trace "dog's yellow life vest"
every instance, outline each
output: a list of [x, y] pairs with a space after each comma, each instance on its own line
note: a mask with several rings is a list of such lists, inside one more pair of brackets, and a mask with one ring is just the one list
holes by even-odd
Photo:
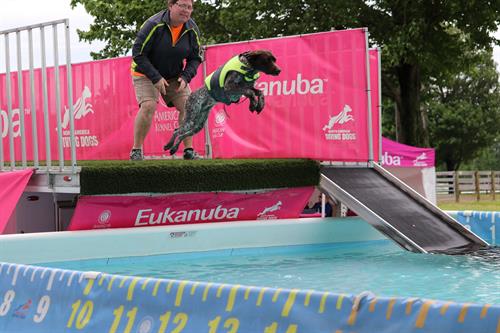
[[239, 60], [239, 55], [232, 58], [227, 62], [212, 73], [205, 79], [205, 85], [209, 92], [212, 98], [219, 102], [229, 105], [232, 103], [237, 103], [240, 96], [234, 96], [233, 99], [224, 92], [224, 85], [227, 75], [231, 71], [235, 71], [243, 75], [244, 79], [248, 82], [255, 82], [259, 78], [260, 74], [255, 70], [250, 68]]

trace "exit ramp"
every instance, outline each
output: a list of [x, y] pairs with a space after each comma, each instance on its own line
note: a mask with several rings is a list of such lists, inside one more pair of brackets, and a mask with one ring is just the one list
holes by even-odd
[[365, 220], [381, 232], [404, 248], [413, 252], [459, 254], [471, 252], [489, 246], [486, 242], [463, 226], [458, 222], [380, 166], [375, 164], [375, 168], [323, 166], [321, 172], [320, 188], [325, 192], [341, 201]]

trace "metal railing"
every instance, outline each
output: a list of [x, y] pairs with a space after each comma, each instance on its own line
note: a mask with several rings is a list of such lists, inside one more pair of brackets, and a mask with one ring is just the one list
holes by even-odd
[[[0, 31], [0, 37], [4, 39], [5, 59], [5, 83], [0, 91], [0, 96], [6, 96], [6, 117], [0, 115], [0, 131], [2, 139], [0, 146], [0, 171], [19, 169], [34, 167], [41, 171], [63, 171], [67, 170], [64, 157], [63, 134], [61, 118], [61, 85], [59, 57], [59, 52], [65, 48], [66, 86], [67, 98], [69, 111], [70, 137], [71, 172], [75, 174], [77, 165], [76, 156], [76, 148], [74, 124], [73, 87], [72, 77], [69, 20], [63, 19], [54, 21], [17, 28]], [[57, 124], [57, 153], [58, 165], [52, 165], [50, 111], [55, 109]], [[50, 78], [47, 68], [47, 50], [46, 29], [52, 27], [53, 63], [54, 67], [53, 78]], [[37, 82], [34, 66], [34, 38], [39, 35], [41, 75]], [[11, 35], [15, 35], [15, 56], [17, 64], [17, 91], [13, 91], [13, 72], [11, 66]], [[28, 75], [23, 75], [23, 61], [26, 56], [23, 52], [22, 42], [28, 43]], [[44, 140], [38, 140], [37, 116], [41, 116], [43, 111]], [[49, 97], [48, 90], [49, 78], [54, 83], [55, 93], [55, 105], [49, 105]], [[27, 151], [26, 133], [27, 127], [32, 134], [32, 145], [30, 149], [31, 155], [28, 162]], [[25, 108], [27, 104], [25, 100], [29, 94], [31, 124], [25, 123]], [[43, 142], [45, 149], [45, 166], [40, 165], [41, 160], [39, 154], [39, 141]], [[6, 163], [4, 144], [4, 140], [8, 135], [8, 151], [9, 163]], [[64, 32], [65, 43], [60, 43], [58, 29], [61, 25]], [[17, 94], [18, 105], [13, 106], [13, 98]], [[26, 76], [28, 76], [29, 85], [27, 90], [25, 84]], [[14, 116], [19, 113], [19, 120], [14, 123]], [[19, 133], [14, 133], [14, 126], [19, 126]], [[41, 94], [34, 89], [37, 84], [40, 88]], [[20, 140], [14, 140], [15, 136], [20, 136]], [[0, 100], [0, 110], [4, 103]], [[15, 147], [18, 141], [21, 147]], [[41, 107], [37, 108], [37, 101]]]
[[460, 201], [460, 195], [474, 195], [478, 201], [481, 200], [481, 195], [489, 195], [494, 200], [496, 200], [496, 196], [500, 191], [500, 171], [448, 171], [446, 172], [436, 172], [436, 193], [438, 197], [454, 197], [456, 202]]

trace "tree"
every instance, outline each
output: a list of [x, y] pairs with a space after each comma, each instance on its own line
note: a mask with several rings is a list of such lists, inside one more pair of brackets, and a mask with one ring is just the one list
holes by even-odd
[[500, 135], [492, 145], [484, 149], [479, 153], [478, 157], [471, 161], [463, 164], [460, 168], [462, 170], [490, 170], [495, 171], [499, 170], [500, 166]]
[[[396, 110], [398, 141], [411, 145], [427, 146], [429, 142], [426, 124], [426, 115], [421, 106], [421, 88], [432, 80], [439, 81], [450, 74], [458, 72], [463, 65], [462, 50], [490, 50], [492, 42], [500, 42], [492, 36], [500, 22], [500, 0], [437, 0], [421, 1], [399, 0], [338, 0], [334, 1], [316, 0], [201, 0], [196, 2], [195, 18], [201, 29], [205, 42], [224, 42], [300, 34], [346, 28], [368, 27], [372, 41], [383, 49], [383, 91], [394, 103]], [[108, 41], [106, 48], [94, 57], [110, 57], [126, 53], [130, 48], [137, 29], [144, 20], [164, 6], [164, 2], [156, 0], [72, 0], [71, 5], [83, 4], [85, 8], [96, 20], [88, 32], [80, 32], [80, 37], [88, 42], [97, 39]]]
[[445, 164], [447, 170], [458, 170], [463, 163], [474, 159], [490, 147], [497, 145], [500, 137], [500, 88], [499, 77], [491, 52], [482, 52], [478, 54], [465, 54], [466, 58], [475, 60], [461, 72], [450, 76], [439, 83], [431, 85], [425, 98], [425, 104], [429, 114], [429, 124], [432, 146], [437, 147], [437, 162]]
[[[80, 39], [90, 43], [95, 40], [106, 41], [105, 47], [100, 52], [91, 52], [92, 59], [102, 59], [116, 57], [126, 54], [132, 47], [137, 32], [142, 24], [150, 17], [161, 10], [165, 8], [167, 0], [89, 0], [71, 0], [72, 9], [79, 4], [83, 5], [86, 11], [94, 17], [94, 21], [90, 26], [88, 31], [77, 30]], [[210, 15], [214, 15], [215, 7], [204, 2], [196, 5], [204, 22], [208, 22]], [[205, 36], [205, 42], [211, 40]]]

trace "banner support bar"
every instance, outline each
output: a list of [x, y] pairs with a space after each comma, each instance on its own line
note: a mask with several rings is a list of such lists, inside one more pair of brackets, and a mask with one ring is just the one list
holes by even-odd
[[369, 37], [369, 33], [367, 28], [363, 28], [365, 35], [365, 50], [366, 56], [365, 54], [366, 70], [366, 80], [367, 102], [368, 129], [368, 147], [369, 155], [368, 162], [371, 168], [373, 165], [374, 157], [373, 136], [373, 130], [372, 126], [373, 122], [372, 115], [371, 89], [371, 83], [370, 68], [369, 47], [369, 43], [368, 41]]

